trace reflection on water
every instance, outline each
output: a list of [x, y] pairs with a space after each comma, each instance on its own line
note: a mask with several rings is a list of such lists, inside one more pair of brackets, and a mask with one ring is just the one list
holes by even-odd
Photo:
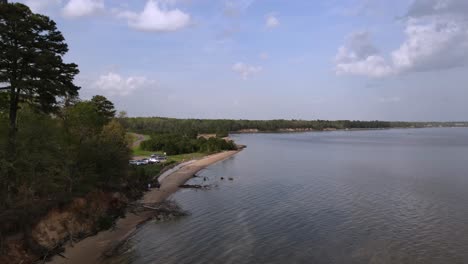
[[[468, 129], [460, 128], [454, 129], [429, 129], [278, 134], [236, 135], [234, 140], [249, 147], [235, 157], [210, 167], [199, 174], [219, 186], [209, 191], [183, 190], [173, 197], [185, 209], [191, 211], [192, 215], [177, 221], [156, 224], [150, 223], [141, 228], [131, 241], [129, 251], [112, 262], [119, 263], [350, 263], [468, 263]], [[234, 181], [221, 181], [221, 177], [233, 177]]]

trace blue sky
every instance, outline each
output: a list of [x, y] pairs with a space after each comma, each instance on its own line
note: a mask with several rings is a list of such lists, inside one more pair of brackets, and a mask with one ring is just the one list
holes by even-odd
[[127, 111], [130, 116], [159, 116], [200, 118], [285, 119], [450, 120], [468, 120], [468, 107], [464, 99], [468, 97], [468, 1], [460, 0], [204, 0], [22, 0], [36, 12], [43, 13], [53, 18], [65, 36], [70, 48], [65, 60], [79, 64], [81, 72], [76, 81], [81, 87], [81, 97], [88, 98], [95, 94], [102, 94], [114, 101], [118, 109]]

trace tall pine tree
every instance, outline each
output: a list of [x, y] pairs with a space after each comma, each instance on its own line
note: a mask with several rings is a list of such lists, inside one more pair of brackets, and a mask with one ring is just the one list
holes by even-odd
[[73, 63], [65, 63], [62, 58], [68, 51], [68, 47], [61, 32], [56, 28], [56, 23], [46, 16], [32, 13], [28, 7], [19, 3], [5, 3], [0, 4], [0, 93], [6, 93], [9, 123], [8, 151], [11, 158], [15, 156], [17, 125], [17, 115], [21, 104], [27, 104], [36, 109], [47, 113], [55, 110], [61, 98], [77, 97], [79, 88], [73, 82], [75, 75], [79, 73], [77, 65]]

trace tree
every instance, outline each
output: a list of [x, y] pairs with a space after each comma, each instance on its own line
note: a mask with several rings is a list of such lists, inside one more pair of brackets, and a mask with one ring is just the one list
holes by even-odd
[[8, 105], [9, 101], [8, 98], [7, 93], [0, 93], [0, 118], [6, 118], [6, 117], [8, 113]]
[[101, 118], [96, 110], [95, 106], [89, 101], [84, 101], [65, 108], [62, 118], [66, 141], [66, 147], [63, 151], [65, 157], [66, 165], [68, 172], [66, 176], [68, 184], [67, 188], [69, 193], [72, 193], [76, 185], [80, 183], [85, 176], [91, 178], [95, 176], [94, 172], [94, 168], [95, 163], [91, 154], [95, 154], [96, 136], [101, 132]]
[[77, 96], [79, 88], [73, 82], [75, 76], [79, 71], [75, 63], [63, 63], [63, 57], [68, 51], [68, 47], [61, 32], [57, 29], [56, 24], [46, 16], [35, 14], [25, 5], [17, 3], [5, 3], [0, 5], [0, 93], [7, 93], [9, 126], [8, 149], [10, 156], [14, 158], [16, 145], [17, 121], [18, 110], [21, 104], [27, 104], [38, 110], [47, 113], [56, 110], [60, 98], [69, 98]]
[[70, 140], [79, 143], [86, 139], [91, 137], [99, 133], [102, 128], [101, 116], [99, 114], [96, 110], [94, 104], [89, 101], [83, 101], [67, 108], [66, 109], [63, 116], [65, 129], [69, 135]]
[[97, 111], [103, 118], [105, 123], [109, 122], [111, 119], [115, 117], [116, 111], [114, 107], [114, 104], [105, 97], [101, 95], [95, 95], [91, 100], [91, 101], [95, 106]]
[[128, 161], [130, 158], [130, 151], [127, 144], [126, 131], [124, 127], [116, 120], [112, 120], [104, 126], [100, 135], [99, 138], [98, 148], [96, 152], [99, 153], [99, 160], [98, 158], [99, 166], [100, 183], [106, 186], [118, 185], [122, 177], [128, 169]]

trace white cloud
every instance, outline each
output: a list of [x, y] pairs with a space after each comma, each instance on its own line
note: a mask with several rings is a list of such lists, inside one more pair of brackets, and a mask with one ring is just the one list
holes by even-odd
[[393, 70], [386, 62], [377, 49], [372, 43], [370, 37], [370, 33], [366, 31], [352, 33], [350, 36], [348, 36], [346, 44], [339, 48], [338, 52], [335, 58], [336, 67], [335, 68], [337, 74], [367, 75], [373, 77], [382, 77], [391, 74]]
[[170, 10], [164, 6], [160, 2], [152, 0], [148, 0], [142, 12], [138, 13], [130, 11], [124, 11], [118, 12], [118, 17], [127, 19], [129, 26], [137, 30], [143, 31], [154, 32], [163, 32], [176, 31], [182, 29], [186, 27], [190, 24], [191, 19], [189, 15], [183, 12], [178, 9], [174, 9]]
[[276, 27], [280, 25], [280, 23], [277, 17], [273, 14], [270, 14], [266, 16], [265, 26], [271, 29]]
[[93, 83], [92, 87], [101, 90], [104, 94], [114, 95], [125, 96], [130, 94], [136, 90], [144, 88], [152, 88], [156, 85], [156, 81], [147, 78], [143, 76], [134, 76], [124, 77], [118, 74], [113, 72], [109, 72], [109, 73], [102, 75]]
[[[400, 74], [414, 72], [424, 72], [441, 70], [468, 65], [468, 1], [464, 0], [414, 0], [404, 18], [405, 32], [406, 38], [398, 48], [389, 54], [388, 59], [381, 55], [371, 43], [369, 35], [359, 38], [355, 45], [348, 43], [339, 48], [335, 59], [336, 65], [336, 71], [339, 75], [343, 73], [379, 77], [394, 74]], [[351, 35], [352, 39], [358, 35]]]
[[259, 58], [263, 60], [268, 60], [270, 57], [268, 53], [264, 52], [263, 52], [259, 54]]
[[468, 62], [468, 25], [465, 20], [451, 19], [437, 17], [428, 21], [412, 18], [408, 20], [405, 31], [406, 39], [399, 48], [392, 53], [392, 60], [395, 68], [400, 72], [423, 71], [428, 71], [451, 68], [466, 65]]
[[92, 15], [104, 10], [104, 1], [102, 0], [69, 0], [62, 10], [62, 13], [64, 17], [70, 18], [74, 18]]
[[24, 3], [25, 4], [30, 7], [30, 8], [33, 12], [38, 13], [45, 11], [48, 8], [52, 6], [60, 5], [62, 1], [60, 0], [25, 0]]
[[238, 62], [232, 66], [232, 70], [235, 72], [239, 73], [244, 80], [246, 80], [251, 76], [256, 74], [262, 71], [262, 67], [260, 66], [254, 66], [246, 64], [242, 62]]

